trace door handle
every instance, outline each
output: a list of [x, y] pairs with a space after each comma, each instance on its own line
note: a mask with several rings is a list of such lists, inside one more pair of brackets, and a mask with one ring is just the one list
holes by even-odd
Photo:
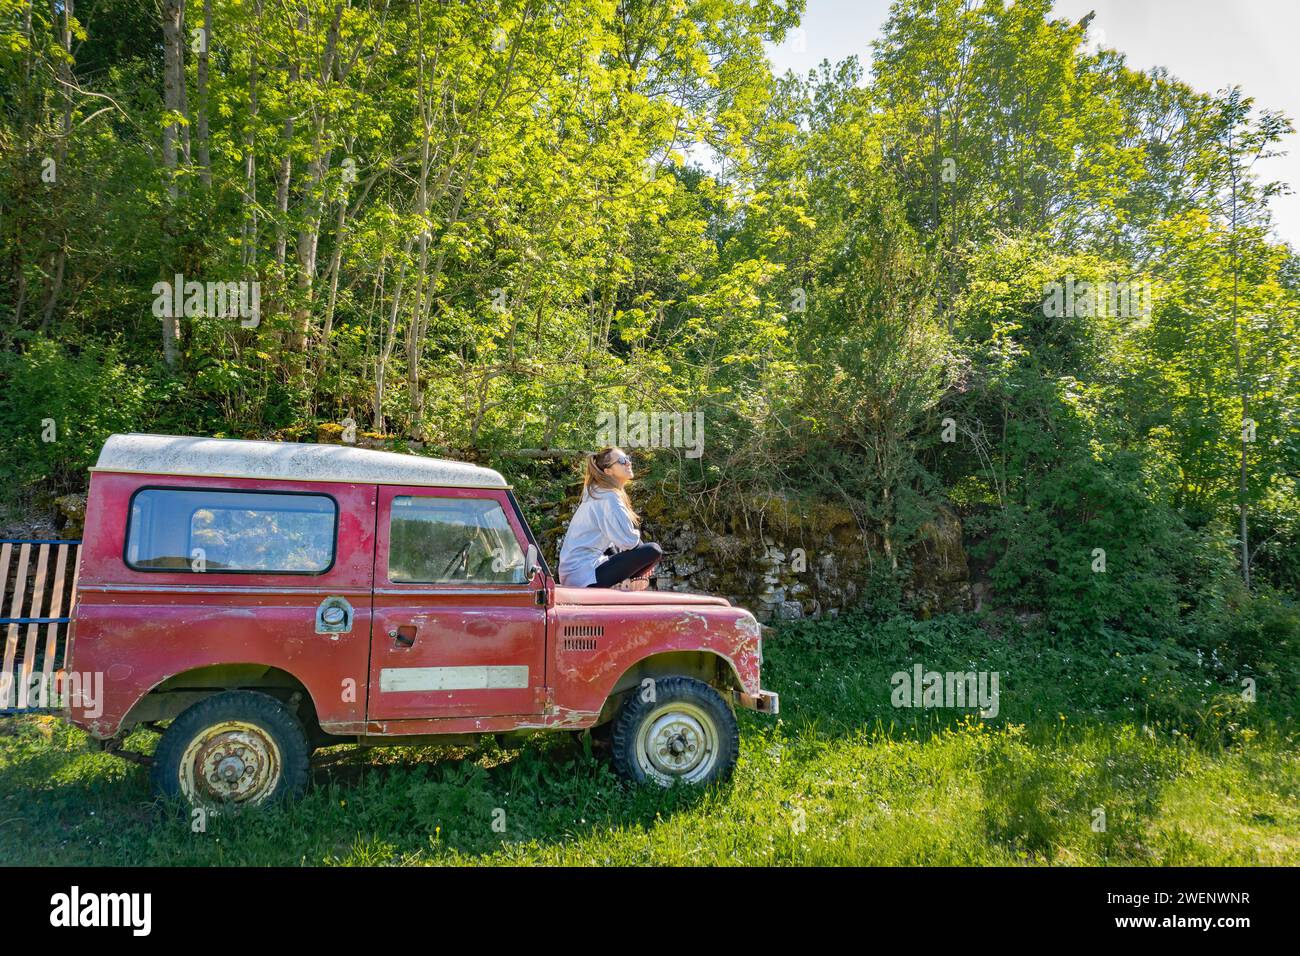
[[387, 635], [398, 644], [408, 648], [415, 643], [417, 628], [411, 624], [391, 628]]

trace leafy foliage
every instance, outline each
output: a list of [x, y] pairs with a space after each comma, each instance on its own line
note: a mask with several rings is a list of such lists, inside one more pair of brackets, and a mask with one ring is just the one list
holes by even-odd
[[[0, 1], [0, 344], [0, 421], [12, 452], [0, 464], [7, 498], [74, 490], [104, 434], [124, 429], [307, 440], [343, 420], [434, 453], [508, 464], [545, 525], [572, 472], [544, 456], [593, 444], [599, 412], [617, 407], [702, 413], [707, 435], [702, 458], [651, 449], [643, 475], [696, 516], [826, 501], [852, 510], [873, 559], [869, 593], [898, 602], [914, 542], [941, 509], [956, 506], [997, 605], [1039, 624], [1043, 640], [1160, 641], [1203, 651], [1237, 633], [1229, 578], [1294, 593], [1300, 576], [1295, 485], [1300, 468], [1300, 259], [1269, 239], [1269, 201], [1279, 188], [1251, 172], [1291, 126], [1235, 89], [1205, 93], [1091, 43], [1090, 23], [1055, 18], [1048, 1], [902, 0], [893, 6], [868, 72], [855, 57], [802, 76], [773, 77], [763, 51], [797, 25], [804, 4], [729, 0], [494, 0], [478, 4], [305, 0], [292, 11], [259, 0], [165, 1], [155, 10], [119, 0], [84, 0], [72, 10]], [[155, 285], [180, 275], [187, 281], [259, 283], [256, 324], [204, 314], [160, 318]], [[1060, 288], [1136, 289], [1128, 308], [1061, 307]], [[1283, 611], [1241, 622], [1245, 644], [1291, 627]], [[59, 442], [41, 442], [44, 420], [57, 422]]]

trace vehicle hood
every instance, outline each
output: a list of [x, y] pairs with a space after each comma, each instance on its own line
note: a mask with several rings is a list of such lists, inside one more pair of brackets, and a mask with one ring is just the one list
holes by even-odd
[[730, 607], [730, 602], [723, 598], [710, 595], [671, 591], [623, 591], [607, 588], [590, 588], [555, 586], [555, 600], [557, 605], [612, 606], [645, 605], [676, 606], [691, 605], [708, 605]]

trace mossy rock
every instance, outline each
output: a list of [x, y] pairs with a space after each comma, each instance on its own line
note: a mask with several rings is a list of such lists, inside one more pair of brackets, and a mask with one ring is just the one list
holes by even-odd
[[765, 530], [778, 534], [786, 535], [809, 534], [818, 536], [838, 531], [849, 530], [856, 534], [858, 527], [857, 519], [851, 509], [836, 503], [803, 500], [781, 495], [766, 494], [752, 496], [745, 500], [744, 505], [752, 514], [761, 515]]
[[410, 444], [393, 435], [370, 431], [357, 430], [354, 434], [355, 442], [344, 442], [344, 426], [335, 422], [324, 422], [315, 426], [314, 439], [316, 443], [327, 444], [350, 444], [358, 447], [379, 450], [390, 450], [399, 445], [402, 450], [407, 450]]
[[81, 538], [84, 531], [87, 499], [85, 494], [67, 494], [54, 499], [54, 505], [63, 520], [59, 533], [66, 538], [75, 539]]
[[317, 424], [315, 439], [317, 443], [324, 443], [339, 444], [343, 443], [342, 436], [344, 431], [344, 427], [338, 423], [330, 422]]
[[676, 500], [657, 492], [653, 492], [642, 499], [637, 505], [643, 518], [657, 524], [693, 523], [698, 519], [681, 500]]
[[913, 581], [915, 586], [942, 592], [969, 581], [970, 571], [964, 544], [962, 524], [956, 512], [941, 506], [933, 519], [920, 526], [917, 542], [908, 550], [913, 563]]
[[759, 544], [734, 535], [717, 534], [719, 535], [701, 535], [695, 551], [712, 559], [738, 565], [744, 562], [754, 562], [757, 571], [757, 562], [761, 555]]

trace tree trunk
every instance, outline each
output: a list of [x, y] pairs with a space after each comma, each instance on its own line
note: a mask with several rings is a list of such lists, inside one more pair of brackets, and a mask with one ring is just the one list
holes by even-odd
[[[56, 69], [61, 80], [63, 109], [61, 119], [61, 134], [58, 138], [55, 153], [56, 184], [66, 175], [65, 166], [72, 129], [72, 87], [74, 79], [69, 61], [72, 55], [71, 18], [75, 16], [74, 0], [64, 0], [61, 8], [51, 0], [51, 24], [59, 29], [59, 43], [68, 59], [61, 59]], [[51, 256], [50, 276], [42, 319], [41, 332], [48, 332], [62, 290], [65, 277], [68, 245], [66, 230], [61, 232]], [[52, 225], [56, 231], [62, 219], [62, 189], [55, 193], [55, 200], [51, 213]]]
[[209, 72], [209, 45], [211, 41], [212, 0], [203, 0], [203, 17], [201, 41], [197, 62], [197, 93], [198, 97], [197, 118], [197, 151], [201, 182], [205, 191], [210, 190], [212, 182], [210, 162], [208, 100]]
[[244, 135], [245, 165], [244, 199], [245, 209], [244, 221], [241, 227], [241, 263], [247, 278], [256, 273], [257, 257], [257, 228], [258, 222], [256, 196], [256, 129], [259, 112], [258, 87], [258, 75], [260, 63], [257, 51], [257, 44], [262, 12], [261, 0], [257, 0], [254, 6], [254, 31], [252, 48], [250, 52], [249, 90], [250, 98], [248, 125]]
[[[1239, 283], [1238, 228], [1238, 173], [1236, 156], [1233, 152], [1233, 128], [1229, 126], [1228, 143], [1231, 182], [1231, 226], [1230, 237], [1233, 284], [1231, 314], [1235, 371], [1241, 406], [1240, 463], [1238, 498], [1240, 554], [1243, 581], [1247, 589], [1251, 587], [1250, 556], [1248, 530], [1248, 503], [1249, 392], [1243, 369], [1240, 326], [1238, 320]], [[1235, 111], [1231, 122], [1236, 122]]]
[[392, 353], [396, 337], [398, 316], [400, 312], [408, 260], [413, 239], [408, 236], [403, 246], [402, 259], [400, 266], [386, 333], [382, 335], [381, 347], [376, 365], [376, 385], [373, 412], [373, 427], [376, 432], [383, 433], [384, 419], [382, 405], [385, 390], [387, 365]]
[[[297, 285], [299, 297], [295, 310], [291, 346], [298, 351], [306, 351], [310, 331], [320, 227], [324, 205], [321, 193], [324, 178], [330, 164], [330, 149], [326, 147], [325, 130], [330, 113], [319, 106], [313, 106], [312, 151], [308, 166], [308, 181], [303, 195], [301, 220], [296, 246], [298, 265]], [[330, 85], [335, 65], [343, 7], [340, 3], [329, 26], [318, 77], [319, 88], [324, 92]]]
[[[164, 74], [164, 106], [170, 113], [183, 113], [183, 42], [184, 0], [163, 0]], [[165, 263], [161, 273], [165, 281], [170, 281], [174, 275], [179, 242], [179, 212], [180, 200], [178, 178], [179, 124], [172, 122], [163, 128], [163, 161], [167, 182], [168, 207], [165, 216], [166, 251], [171, 263]], [[174, 315], [161, 317], [164, 361], [169, 368], [176, 368], [179, 357], [179, 317]]]

